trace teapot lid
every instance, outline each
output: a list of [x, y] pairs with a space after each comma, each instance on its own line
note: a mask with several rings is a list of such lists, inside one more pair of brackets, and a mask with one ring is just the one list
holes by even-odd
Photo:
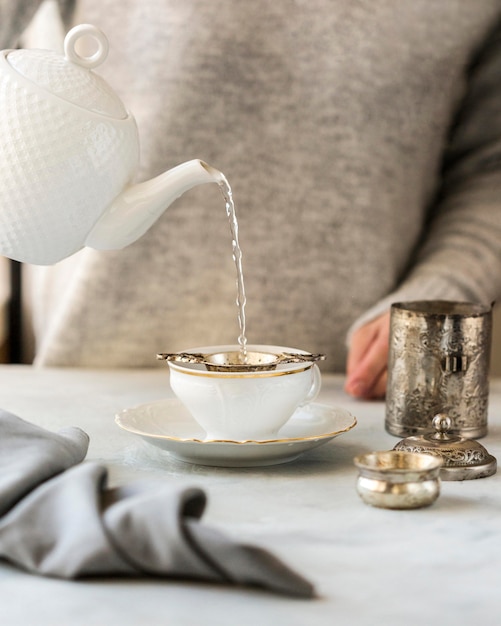
[[[118, 119], [125, 119], [129, 115], [120, 99], [103, 78], [90, 70], [99, 65], [106, 59], [108, 52], [108, 41], [104, 33], [92, 25], [82, 24], [71, 29], [65, 37], [64, 45], [65, 57], [53, 51], [23, 49], [10, 51], [7, 56], [7, 61], [15, 71], [48, 92], [86, 110]], [[98, 49], [90, 56], [83, 56], [76, 51], [76, 42], [83, 37], [94, 39]]]

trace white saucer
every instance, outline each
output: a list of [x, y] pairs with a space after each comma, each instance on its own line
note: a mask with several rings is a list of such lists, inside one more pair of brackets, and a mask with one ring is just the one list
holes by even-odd
[[176, 399], [165, 399], [124, 410], [115, 417], [116, 424], [125, 430], [141, 437], [149, 443], [169, 452], [175, 458], [187, 462], [204, 465], [227, 467], [245, 467], [271, 465], [292, 461], [302, 454], [352, 429], [357, 423], [356, 418], [346, 410], [325, 405], [313, 403], [297, 410], [279, 432], [279, 438], [272, 440], [254, 441], [204, 440], [204, 432], [191, 416], [187, 409]]

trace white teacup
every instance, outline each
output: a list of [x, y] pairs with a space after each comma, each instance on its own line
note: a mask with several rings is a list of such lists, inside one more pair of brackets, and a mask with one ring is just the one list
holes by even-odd
[[[314, 362], [282, 363], [270, 370], [242, 371], [233, 368], [225, 371], [208, 371], [204, 364], [169, 361], [171, 388], [206, 433], [206, 439], [229, 440], [235, 441], [276, 439], [279, 430], [289, 419], [297, 408], [313, 401], [318, 395], [321, 384], [320, 370]], [[302, 355], [309, 354], [305, 351], [277, 346], [249, 345], [247, 351], [272, 355], [285, 352]], [[200, 354], [229, 353], [239, 351], [238, 345], [193, 348], [183, 354]]]

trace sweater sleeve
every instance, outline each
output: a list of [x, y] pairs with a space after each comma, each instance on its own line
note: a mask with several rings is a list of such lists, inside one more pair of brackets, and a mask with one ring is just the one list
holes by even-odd
[[348, 332], [348, 340], [356, 329], [386, 311], [393, 302], [436, 299], [473, 301], [490, 305], [501, 293], [501, 28], [497, 27], [468, 69], [468, 90], [454, 121], [444, 155], [439, 190], [430, 211], [424, 234], [407, 272], [396, 289], [357, 319]]

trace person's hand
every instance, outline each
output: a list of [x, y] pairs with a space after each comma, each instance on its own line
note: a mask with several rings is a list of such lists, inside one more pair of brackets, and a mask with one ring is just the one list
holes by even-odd
[[389, 311], [361, 327], [354, 332], [350, 343], [347, 361], [347, 377], [345, 387], [345, 391], [351, 395], [363, 399], [379, 399], [384, 397], [386, 391], [387, 375], [387, 366], [389, 346], [390, 313]]

